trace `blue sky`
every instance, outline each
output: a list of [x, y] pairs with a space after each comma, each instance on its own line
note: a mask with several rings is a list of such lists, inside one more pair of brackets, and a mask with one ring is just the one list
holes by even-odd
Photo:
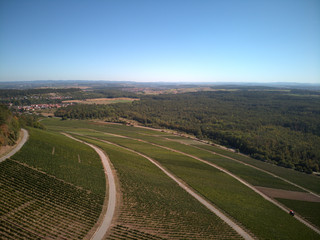
[[144, 0], [94, 0], [90, 1], [72, 0], [0, 0], [0, 81], [29, 80], [119, 80], [142, 81], [227, 82], [285, 82], [320, 83], [320, 0], [223, 0], [219, 1], [191, 0]]

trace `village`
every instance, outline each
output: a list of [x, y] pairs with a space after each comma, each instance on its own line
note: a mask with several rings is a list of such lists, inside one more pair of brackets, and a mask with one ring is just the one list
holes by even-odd
[[29, 112], [46, 109], [57, 109], [63, 107], [70, 106], [68, 105], [73, 105], [73, 103], [66, 103], [48, 104], [33, 104], [26, 106], [18, 105], [20, 106], [13, 106], [12, 102], [11, 104], [10, 102], [9, 106], [14, 109], [20, 112], [23, 111], [29, 111]]

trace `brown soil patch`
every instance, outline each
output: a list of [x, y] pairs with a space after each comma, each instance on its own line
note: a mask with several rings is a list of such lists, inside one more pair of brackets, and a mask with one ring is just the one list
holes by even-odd
[[313, 202], [320, 202], [320, 198], [310, 193], [302, 192], [290, 191], [286, 190], [278, 189], [263, 187], [256, 186], [255, 188], [257, 189], [268, 196], [272, 198], [278, 198], [287, 199], [304, 201]]

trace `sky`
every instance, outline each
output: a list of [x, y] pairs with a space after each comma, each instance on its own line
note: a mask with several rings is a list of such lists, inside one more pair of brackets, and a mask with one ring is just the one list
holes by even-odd
[[0, 81], [49, 80], [98, 80], [160, 82], [292, 82], [306, 83], [320, 83], [320, 0], [314, 0], [194, 0], [104, 0], [0, 0]]

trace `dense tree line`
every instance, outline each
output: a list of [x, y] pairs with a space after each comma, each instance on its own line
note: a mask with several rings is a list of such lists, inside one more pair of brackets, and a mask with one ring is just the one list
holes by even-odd
[[94, 89], [93, 92], [98, 94], [102, 94], [103, 97], [108, 98], [118, 98], [122, 97], [133, 98], [138, 98], [138, 95], [136, 93], [127, 91], [124, 91], [120, 88], [106, 88], [102, 89]]
[[22, 96], [26, 96], [43, 94], [54, 93], [70, 93], [79, 91], [81, 89], [75, 88], [64, 88], [58, 89], [46, 88], [43, 88], [39, 89], [26, 89], [22, 90], [16, 89], [0, 89], [0, 98], [5, 98]]
[[118, 88], [107, 88], [88, 90], [85, 91], [77, 88], [64, 88], [60, 89], [48, 88], [43, 89], [27, 89], [23, 90], [13, 89], [0, 89], [0, 102], [4, 104], [8, 104], [10, 103], [15, 106], [26, 106], [34, 104], [52, 104], [61, 103], [64, 99], [63, 97], [62, 99], [49, 97], [51, 93], [55, 93], [58, 96], [66, 97], [70, 100], [80, 100], [96, 98], [117, 98], [122, 97], [137, 98], [138, 96], [134, 93], [123, 91]]
[[320, 163], [320, 100], [318, 95], [297, 91], [266, 91], [243, 90], [239, 91], [223, 91], [190, 93], [173, 95], [142, 96], [140, 101], [135, 101], [130, 104], [102, 105], [70, 106], [57, 112], [55, 116], [84, 119], [93, 118], [103, 118], [107, 117], [113, 119], [122, 118], [133, 119], [147, 126], [169, 128], [193, 134], [199, 138], [210, 139], [218, 143], [237, 149], [241, 152], [248, 154], [257, 159], [275, 163], [282, 166], [306, 172], [319, 171]]
[[39, 120], [39, 116], [31, 114], [15, 114], [9, 110], [7, 106], [5, 105], [0, 104], [0, 146], [13, 145], [14, 145], [19, 136], [19, 134], [21, 127], [29, 127], [40, 128], [44, 129], [44, 126], [37, 120]]
[[11, 145], [13, 145], [17, 139], [19, 135], [20, 127], [19, 121], [17, 117], [13, 115], [11, 111], [6, 107], [8, 106], [2, 105], [0, 103], [0, 146]]

